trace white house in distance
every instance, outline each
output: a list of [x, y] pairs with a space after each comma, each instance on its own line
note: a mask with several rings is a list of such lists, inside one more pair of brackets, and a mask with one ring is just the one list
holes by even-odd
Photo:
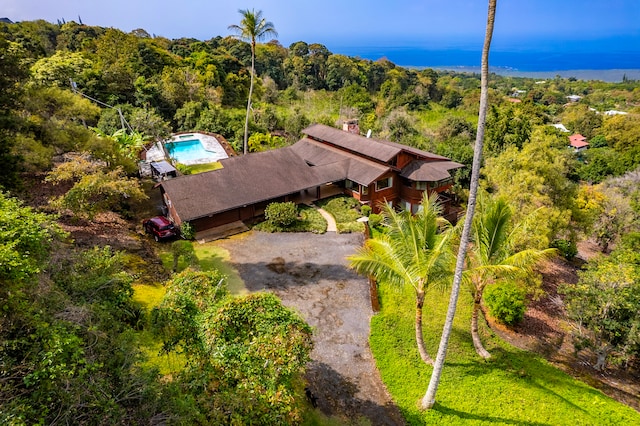
[[608, 116], [621, 115], [626, 115], [629, 113], [622, 111], [612, 110], [609, 110], [604, 112], [604, 114]]
[[588, 149], [589, 145], [587, 141], [586, 137], [580, 134], [574, 134], [569, 137], [570, 142], [570, 146], [574, 151], [575, 152], [580, 152], [585, 150]]
[[561, 123], [555, 123], [557, 124], [552, 124], [552, 126], [559, 130], [563, 132], [567, 133], [571, 132]]

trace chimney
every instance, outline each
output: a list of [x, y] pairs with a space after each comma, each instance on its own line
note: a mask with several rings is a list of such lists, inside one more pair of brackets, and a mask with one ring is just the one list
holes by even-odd
[[357, 119], [353, 119], [349, 120], [345, 120], [343, 123], [343, 131], [344, 131], [358, 135], [360, 134], [359, 128], [358, 121]]

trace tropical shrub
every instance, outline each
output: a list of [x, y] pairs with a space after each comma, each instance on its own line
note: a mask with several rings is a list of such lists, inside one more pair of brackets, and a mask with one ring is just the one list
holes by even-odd
[[373, 213], [369, 215], [369, 226], [372, 227], [376, 227], [380, 225], [381, 224], [383, 220], [383, 216], [382, 215]]
[[272, 203], [267, 206], [265, 210], [265, 219], [276, 226], [287, 227], [293, 224], [298, 219], [298, 210], [296, 205], [292, 202], [285, 202], [281, 203]]
[[573, 259], [578, 253], [577, 245], [576, 245], [575, 241], [571, 240], [563, 239], [555, 239], [551, 244], [551, 248], [557, 248], [562, 256], [569, 260]]
[[526, 308], [526, 291], [515, 283], [509, 281], [504, 283], [486, 287], [484, 294], [484, 300], [491, 316], [500, 322], [509, 325], [513, 325], [519, 322], [523, 319]]

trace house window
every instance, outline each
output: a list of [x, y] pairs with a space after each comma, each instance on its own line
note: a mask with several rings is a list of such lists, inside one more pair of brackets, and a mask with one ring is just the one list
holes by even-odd
[[376, 182], [376, 191], [380, 191], [384, 189], [388, 188], [392, 186], [392, 177], [386, 177], [388, 178], [381, 179], [377, 181]]
[[368, 186], [360, 185], [360, 193], [363, 195], [368, 195]]
[[423, 191], [428, 189], [428, 183], [423, 181], [418, 181], [420, 182], [416, 182], [416, 189], [419, 190], [423, 190]]
[[348, 179], [345, 182], [345, 186], [348, 190], [349, 189], [353, 190], [355, 186], [356, 190], [357, 190], [357, 184], [354, 184], [354, 182]]

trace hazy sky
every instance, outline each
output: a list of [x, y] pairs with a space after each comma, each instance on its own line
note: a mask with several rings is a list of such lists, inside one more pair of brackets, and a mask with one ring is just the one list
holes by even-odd
[[[231, 34], [227, 27], [240, 21], [239, 9], [251, 8], [263, 11], [264, 16], [276, 26], [281, 44], [285, 46], [299, 40], [324, 44], [332, 51], [344, 46], [400, 46], [432, 48], [473, 48], [481, 46], [486, 20], [487, 0], [329, 0], [317, 1], [293, 0], [154, 0], [2, 0], [0, 15], [15, 21], [42, 19], [55, 23], [59, 19], [78, 21], [78, 15], [84, 24], [118, 28], [125, 31], [142, 28], [152, 34], [169, 38], [192, 37], [203, 40]], [[559, 49], [564, 45], [572, 49], [614, 48], [620, 50], [640, 51], [640, 0], [499, 0], [493, 49]]]

